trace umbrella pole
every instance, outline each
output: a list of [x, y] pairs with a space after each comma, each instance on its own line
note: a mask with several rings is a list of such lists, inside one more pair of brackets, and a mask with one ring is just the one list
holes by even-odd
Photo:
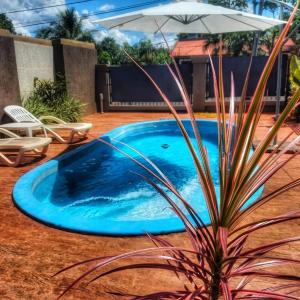
[[255, 31], [254, 36], [252, 50], [252, 56], [254, 56], [252, 57], [257, 56], [257, 52], [258, 44], [259, 36], [260, 32], [259, 31]]
[[[255, 31], [254, 34], [253, 38], [252, 53], [252, 57], [257, 56], [258, 45], [259, 41], [260, 33], [262, 32], [258, 31]], [[256, 0], [253, 6], [253, 14], [256, 14], [256, 8], [258, 4], [259, 4], [258, 15], [262, 15], [263, 11], [263, 3], [260, 3], [260, 5]]]

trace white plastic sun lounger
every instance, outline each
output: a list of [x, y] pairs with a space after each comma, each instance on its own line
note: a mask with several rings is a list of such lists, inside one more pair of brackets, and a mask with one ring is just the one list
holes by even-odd
[[[45, 154], [48, 149], [49, 144], [52, 142], [52, 138], [30, 137], [21, 137], [5, 129], [0, 128], [0, 133], [8, 137], [7, 138], [0, 139], [0, 161], [6, 165], [9, 166], [15, 167], [19, 165], [24, 157], [26, 152], [33, 152], [36, 154], [41, 155]], [[8, 153], [17, 157], [13, 160], [11, 160], [6, 153], [10, 152]]]
[[[92, 128], [92, 124], [88, 123], [67, 123], [60, 119], [53, 116], [44, 116], [38, 119], [24, 108], [20, 106], [15, 105], [11, 105], [4, 108], [5, 113], [9, 116], [16, 122], [29, 122], [40, 123], [42, 128], [53, 135], [53, 137], [61, 143], [68, 144], [74, 142], [74, 137], [77, 135], [83, 138], [87, 135], [88, 131]], [[62, 130], [70, 132], [68, 137], [66, 139], [62, 137], [63, 136], [57, 132]], [[51, 124], [44, 124], [43, 121], [47, 121]]]

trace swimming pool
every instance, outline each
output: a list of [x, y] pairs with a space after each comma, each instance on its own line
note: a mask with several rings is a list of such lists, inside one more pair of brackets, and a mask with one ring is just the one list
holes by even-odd
[[[148, 232], [154, 234], [158, 234], [182, 231], [184, 227], [182, 223], [175, 215], [164, 198], [142, 179], [132, 172], [147, 174], [144, 170], [122, 154], [97, 140], [95, 140], [46, 163], [32, 170], [20, 178], [13, 191], [13, 197], [16, 204], [21, 210], [30, 216], [42, 222], [55, 227], [78, 232], [103, 235], [139, 235]], [[169, 178], [180, 192], [200, 214], [206, 224], [210, 223], [202, 192], [197, 181], [196, 172], [189, 152], [178, 127], [174, 119], [148, 122], [135, 123], [117, 128], [101, 137], [140, 161], [144, 162], [138, 154], [120, 142], [131, 145], [156, 163]], [[215, 186], [217, 190], [219, 186], [218, 175], [217, 126], [215, 121], [199, 120], [198, 124], [204, 143], [207, 148]], [[194, 144], [195, 142], [189, 121], [183, 122]], [[249, 204], [261, 195], [262, 189], [249, 200]], [[179, 203], [170, 193], [172, 198]]]

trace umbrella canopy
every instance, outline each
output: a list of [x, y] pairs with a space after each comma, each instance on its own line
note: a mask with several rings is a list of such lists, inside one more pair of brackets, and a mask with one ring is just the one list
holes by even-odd
[[136, 11], [116, 16], [94, 21], [94, 23], [100, 24], [109, 29], [118, 29], [147, 32], [151, 33], [160, 31], [167, 33], [206, 33], [211, 34], [232, 32], [245, 31], [252, 31], [265, 30], [277, 25], [285, 23], [286, 22], [274, 19], [229, 9], [222, 7], [199, 2], [196, 0], [190, 1], [180, 1], [173, 3], [163, 5], [159, 5], [155, 7]]

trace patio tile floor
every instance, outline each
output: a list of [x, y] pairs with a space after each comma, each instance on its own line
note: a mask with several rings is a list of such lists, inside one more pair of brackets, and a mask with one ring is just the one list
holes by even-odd
[[[122, 238], [116, 238], [76, 234], [48, 227], [31, 219], [19, 211], [12, 202], [11, 193], [13, 187], [18, 178], [23, 174], [34, 167], [78, 145], [69, 146], [57, 144], [52, 144], [46, 158], [17, 168], [12, 168], [0, 166], [0, 288], [0, 299], [55, 299], [71, 281], [79, 275], [83, 268], [75, 269], [53, 278], [52, 275], [64, 267], [82, 260], [97, 256], [105, 256], [135, 249], [139, 249], [152, 245], [146, 237]], [[119, 299], [120, 297], [105, 292], [119, 292], [141, 294], [168, 289], [178, 289], [182, 287], [177, 278], [166, 271], [147, 271], [129, 271], [109, 276], [87, 287], [80, 285], [66, 296], [65, 299]], [[167, 113], [106, 113], [87, 116], [85, 120], [94, 123], [91, 135], [98, 136], [118, 126], [132, 122], [172, 117]], [[265, 206], [249, 219], [253, 220], [300, 209], [300, 187], [278, 197], [271, 203]], [[265, 229], [254, 234], [249, 246], [253, 246], [300, 234], [300, 221], [292, 221], [269, 229]], [[299, 155], [271, 179], [264, 189], [266, 193], [291, 180], [299, 177], [300, 171], [300, 160]], [[294, 243], [274, 252], [285, 257], [300, 259], [300, 243]], [[270, 115], [264, 115], [257, 134], [258, 139], [266, 133], [272, 123]], [[167, 239], [178, 245], [188, 245], [188, 241], [184, 233], [167, 235]], [[293, 265], [281, 269], [281, 271], [299, 275], [300, 271], [299, 267]], [[254, 286], [272, 286], [272, 280], [264, 279], [256, 282]], [[288, 132], [291, 128], [285, 127], [283, 131]]]

